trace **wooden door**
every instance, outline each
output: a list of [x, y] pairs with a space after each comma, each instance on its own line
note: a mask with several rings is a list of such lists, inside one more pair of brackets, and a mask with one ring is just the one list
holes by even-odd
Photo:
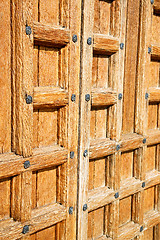
[[160, 240], [160, 166], [159, 162], [160, 132], [160, 36], [160, 0], [54, 0], [1, 0], [0, 5], [0, 65], [2, 69], [0, 76], [0, 93], [1, 97], [0, 116], [0, 240], [16, 239], [43, 240], [47, 239], [84, 240], [110, 239], [129, 240]]
[[0, 38], [1, 48], [0, 61], [3, 69], [0, 79], [0, 89], [2, 100], [0, 115], [0, 125], [1, 129], [0, 146], [1, 155], [0, 162], [0, 239], [30, 239], [34, 240], [45, 239], [76, 239], [77, 185], [77, 161], [78, 139], [79, 85], [80, 57], [81, 2], [77, 0], [51, 0], [47, 1], [41, 0], [7, 0], [0, 3], [1, 20], [0, 27], [2, 33]]
[[117, 0], [113, 1], [97, 0], [84, 1], [83, 10], [82, 35], [81, 76], [80, 138], [80, 147], [79, 152], [80, 160], [78, 212], [78, 239], [125, 239], [145, 240], [160, 239], [160, 216], [159, 209], [160, 199], [159, 145], [160, 141], [159, 120], [159, 112], [160, 90], [159, 86], [160, 74], [160, 36], [160, 1], [140, 0]]

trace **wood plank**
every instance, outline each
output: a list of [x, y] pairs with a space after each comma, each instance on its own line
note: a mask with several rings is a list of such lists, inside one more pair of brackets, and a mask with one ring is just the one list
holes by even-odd
[[29, 225], [29, 234], [26, 234], [27, 236], [43, 229], [51, 226], [66, 219], [66, 208], [59, 204], [55, 203], [49, 205], [32, 210], [31, 220], [27, 221], [22, 224], [21, 222], [16, 222], [11, 219], [10, 219], [6, 221], [1, 221], [0, 226], [1, 231], [0, 234], [0, 238], [4, 240], [7, 240], [18, 239], [24, 236], [24, 234], [22, 234], [23, 226], [28, 225]]
[[94, 33], [94, 43], [93, 47], [94, 53], [99, 54], [111, 55], [115, 53], [119, 50], [120, 46], [119, 45], [119, 40], [116, 38], [112, 36], [109, 36], [104, 34], [100, 34]]
[[33, 26], [34, 38], [34, 42], [37, 46], [38, 45], [49, 47], [56, 47], [60, 48], [65, 46], [66, 45], [70, 42], [70, 30], [59, 26], [54, 26], [40, 22], [34, 22]]
[[154, 0], [154, 6], [153, 4], [154, 11], [156, 14], [160, 14], [160, 1], [158, 0]]
[[93, 22], [94, 2], [91, 0], [89, 0], [84, 2], [82, 6], [82, 14], [83, 16], [82, 29], [81, 33], [83, 34], [82, 42], [81, 57], [81, 75], [80, 102], [79, 125], [79, 164], [78, 171], [79, 169], [78, 188], [78, 209], [77, 232], [77, 240], [87, 239], [88, 223], [88, 211], [83, 211], [84, 204], [87, 204], [88, 198], [88, 188], [89, 158], [89, 154], [85, 157], [84, 152], [86, 149], [89, 153], [89, 145], [90, 123], [90, 115], [91, 101], [87, 102], [85, 98], [86, 93], [91, 95], [92, 67], [92, 52], [93, 54], [92, 44], [90, 45], [87, 44], [87, 40], [90, 36], [93, 42]]
[[[19, 174], [25, 171], [28, 171], [28, 169], [24, 169], [24, 162], [26, 161], [30, 161], [30, 165], [29, 170], [33, 171], [60, 165], [66, 162], [68, 157], [68, 151], [65, 149], [55, 145], [55, 146], [39, 148], [40, 149], [35, 149], [33, 153], [33, 156], [29, 157], [30, 158], [15, 157], [15, 155], [6, 154], [4, 159], [2, 154], [0, 157], [0, 163], [1, 167], [0, 172], [0, 178], [4, 178], [9, 176], [13, 176], [17, 174]], [[9, 164], [10, 168], [7, 168]]]
[[153, 87], [149, 88], [149, 103], [160, 103], [160, 88], [158, 87]]
[[117, 100], [117, 96], [116, 92], [110, 89], [98, 88], [92, 88], [92, 96], [91, 94], [92, 107], [103, 107], [110, 106], [116, 104]]
[[90, 160], [100, 158], [106, 157], [108, 155], [114, 154], [116, 151], [116, 142], [107, 138], [103, 139], [101, 139], [91, 140], [90, 145], [90, 152], [89, 157], [90, 155]]
[[151, 59], [153, 60], [160, 61], [160, 46], [152, 45], [151, 50]]
[[120, 151], [123, 152], [134, 150], [134, 149], [142, 147], [144, 145], [143, 142], [144, 137], [141, 135], [139, 135], [135, 133], [131, 133], [129, 134], [123, 134], [121, 138], [120, 145], [119, 143], [120, 147]]
[[[0, 38], [0, 64], [2, 71], [1, 70], [0, 81], [0, 94], [3, 101], [1, 101], [0, 114], [0, 127], [1, 131], [0, 138], [0, 153], [2, 153], [7, 152], [11, 150], [11, 71], [10, 67], [11, 61], [11, 25], [13, 29], [13, 25], [9, 24], [11, 20], [10, 16], [10, 1], [1, 1], [0, 4], [1, 19], [0, 24], [0, 29], [1, 33]], [[13, 20], [12, 23], [13, 24]]]
[[34, 90], [34, 96], [33, 100], [34, 108], [52, 108], [61, 107], [67, 105], [69, 101], [69, 97], [67, 92], [63, 89], [59, 87], [35, 87]]
[[148, 212], [144, 215], [144, 218], [145, 228], [148, 229], [155, 226], [160, 223], [160, 215], [159, 211], [153, 210], [152, 210]]
[[160, 130], [156, 129], [149, 129], [147, 132], [147, 139], [146, 137], [147, 141], [147, 144], [148, 146], [155, 145], [159, 143], [160, 143]]
[[15, 117], [14, 121], [15, 123], [14, 130], [15, 138], [14, 136], [15, 146], [15, 152], [25, 157], [32, 156], [33, 129], [33, 104], [26, 104], [26, 96], [28, 95], [33, 96], [33, 34], [27, 35], [26, 32], [26, 23], [32, 28], [33, 23], [32, 14], [33, 8], [33, 4], [32, 0], [22, 1], [15, 0], [15, 30], [14, 28], [15, 34], [15, 63], [16, 67], [15, 72], [15, 103], [16, 103], [13, 107], [13, 111], [15, 112], [14, 117]]
[[132, 221], [128, 223], [119, 228], [119, 231], [118, 240], [126, 240], [133, 239], [135, 237], [140, 234], [140, 228], [139, 224], [135, 223]]

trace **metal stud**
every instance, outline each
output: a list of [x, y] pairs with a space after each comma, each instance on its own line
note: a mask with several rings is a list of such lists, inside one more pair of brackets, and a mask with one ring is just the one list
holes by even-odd
[[22, 233], [25, 234], [29, 232], [29, 225], [25, 225], [23, 228]]
[[84, 157], [87, 157], [88, 155], [88, 150], [85, 150], [83, 154]]
[[77, 95], [73, 94], [71, 96], [71, 101], [74, 102], [76, 101], [76, 96]]
[[151, 47], [148, 47], [148, 52], [150, 55], [151, 51]]
[[149, 98], [149, 94], [147, 93], [145, 93], [145, 99], [147, 100]]
[[31, 35], [32, 31], [31, 27], [30, 26], [26, 26], [26, 33], [27, 35]]
[[87, 204], [84, 204], [83, 207], [83, 211], [86, 211], [87, 209]]
[[72, 37], [72, 41], [75, 43], [76, 43], [78, 39], [76, 34], [75, 33]]
[[87, 102], [90, 101], [90, 94], [86, 94], [85, 97], [85, 99]]
[[143, 230], [143, 226], [140, 227], [140, 232], [144, 231]]
[[154, 4], [154, 0], [151, 0], [151, 4]]
[[30, 161], [28, 160], [24, 162], [24, 168], [26, 169], [30, 167]]
[[121, 150], [120, 149], [120, 145], [117, 145], [116, 148], [117, 151]]
[[147, 143], [146, 142], [146, 138], [143, 139], [143, 144]]
[[74, 157], [74, 152], [72, 150], [70, 153], [70, 158], [73, 159]]
[[114, 198], [117, 198], [119, 197], [119, 192], [118, 192], [117, 193], [116, 192], [114, 196], [116, 197]]
[[124, 43], [120, 43], [120, 49], [123, 50], [124, 48]]
[[28, 95], [26, 95], [26, 102], [27, 104], [31, 104], [32, 102], [32, 96]]
[[69, 214], [72, 215], [73, 213], [73, 207], [69, 207]]
[[142, 183], [142, 188], [146, 187], [145, 186], [145, 182]]
[[87, 44], [90, 45], [92, 44], [92, 38], [90, 36], [87, 40]]
[[122, 100], [122, 95], [123, 97], [122, 93], [119, 93], [118, 98], [120, 100]]

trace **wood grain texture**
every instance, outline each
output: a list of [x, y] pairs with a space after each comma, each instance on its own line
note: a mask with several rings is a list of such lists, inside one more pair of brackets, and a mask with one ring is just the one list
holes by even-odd
[[119, 49], [119, 40], [117, 38], [110, 36], [108, 36], [104, 34], [94, 34], [94, 43], [93, 47], [94, 53], [99, 54], [103, 54], [110, 55], [116, 53]]
[[14, 136], [15, 142], [15, 152], [26, 157], [32, 155], [32, 147], [33, 137], [32, 133], [33, 123], [33, 104], [26, 104], [26, 95], [33, 95], [33, 35], [26, 35], [26, 23], [32, 28], [33, 21], [32, 17], [33, 9], [33, 2], [29, 0], [24, 2], [22, 1], [14, 0], [15, 8], [15, 30], [14, 28], [15, 34], [15, 58], [16, 56], [15, 62], [16, 66], [15, 79], [15, 105], [13, 106], [13, 110], [15, 113], [15, 123], [14, 130], [15, 138]]
[[160, 61], [160, 47], [158, 46], [152, 45], [151, 50], [151, 56], [152, 60]]
[[[1, 169], [0, 178], [4, 178], [8, 176], [13, 176], [21, 173], [22, 172], [26, 171], [24, 168], [24, 162], [26, 161], [30, 161], [30, 166], [29, 170], [35, 171], [39, 169], [47, 168], [60, 165], [66, 162], [68, 157], [67, 154], [67, 150], [62, 148], [58, 146], [54, 146], [50, 147], [46, 147], [33, 150], [33, 156], [28, 158], [17, 157], [16, 155], [12, 154], [1, 155], [1, 161], [0, 159]], [[8, 168], [8, 163], [10, 166], [9, 170]]]
[[59, 27], [54, 27], [56, 26], [49, 25], [39, 22], [34, 22], [33, 27], [34, 37], [34, 41], [36, 45], [48, 46], [52, 47], [56, 47], [60, 48], [63, 47], [69, 43], [70, 39], [70, 31], [67, 29]]
[[149, 102], [152, 103], [160, 103], [160, 88], [153, 87], [149, 89]]
[[29, 225], [30, 227], [30, 234], [32, 234], [43, 229], [51, 226], [57, 223], [66, 219], [66, 211], [65, 207], [55, 203], [56, 204], [52, 204], [33, 210], [31, 216], [31, 220], [29, 221], [24, 222], [23, 224], [20, 222], [14, 222], [11, 218], [10, 220], [1, 222], [1, 230], [0, 235], [1, 239], [7, 240], [7, 239], [11, 240], [12, 239], [17, 239], [23, 237], [22, 230], [24, 225]]
[[160, 14], [160, 1], [159, 0], [155, 0], [154, 2], [153, 9], [154, 7], [154, 11], [156, 14]]
[[116, 104], [117, 100], [116, 92], [114, 92], [114, 91], [110, 89], [98, 88], [92, 88], [92, 96], [91, 94], [92, 107], [104, 107]]
[[34, 108], [53, 108], [62, 107], [68, 104], [69, 99], [68, 98], [68, 94], [64, 89], [57, 87], [35, 87], [34, 90], [34, 95], [33, 102]]

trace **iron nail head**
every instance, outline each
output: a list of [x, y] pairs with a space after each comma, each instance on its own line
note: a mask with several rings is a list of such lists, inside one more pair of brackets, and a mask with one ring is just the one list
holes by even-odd
[[123, 97], [122, 93], [119, 93], [118, 98], [120, 100], [122, 100], [122, 95]]
[[87, 44], [90, 45], [92, 44], [92, 38], [90, 36], [87, 40]]
[[116, 148], [117, 151], [121, 150], [120, 149], [120, 145], [117, 145]]
[[32, 31], [31, 27], [30, 26], [26, 26], [26, 33], [27, 35], [31, 35]]
[[124, 43], [120, 43], [120, 49], [123, 50], [124, 48]]
[[142, 183], [142, 188], [146, 187], [145, 186], [145, 182]]
[[145, 93], [145, 99], [147, 100], [149, 98], [149, 94], [147, 93]]
[[72, 41], [75, 43], [76, 43], [78, 39], [76, 34], [75, 33], [72, 37]]
[[25, 225], [23, 228], [22, 233], [25, 234], [29, 232], [29, 225]]
[[90, 100], [90, 94], [86, 94], [85, 97], [85, 99], [88, 103]]
[[69, 207], [69, 214], [72, 215], [73, 213], [73, 207]]
[[146, 138], [143, 139], [143, 144], [147, 143], [146, 142]]
[[84, 157], [87, 157], [88, 155], [88, 150], [85, 150], [83, 154]]
[[119, 197], [119, 192], [118, 192], [117, 193], [116, 192], [114, 196], [116, 197], [114, 198], [117, 198]]
[[151, 0], [151, 4], [154, 4], [154, 0]]
[[73, 94], [71, 96], [71, 101], [74, 102], [76, 101], [76, 96], [77, 95]]
[[140, 232], [144, 231], [143, 230], [143, 226], [140, 227]]
[[28, 95], [26, 95], [26, 102], [27, 104], [31, 104], [32, 102], [32, 96]]
[[83, 207], [83, 211], [86, 211], [87, 209], [87, 204], [84, 204]]
[[72, 150], [70, 153], [70, 158], [73, 159], [74, 157], [74, 152]]
[[150, 55], [151, 51], [151, 47], [148, 47], [148, 52]]
[[30, 167], [30, 161], [28, 160], [24, 162], [24, 168], [26, 169]]

